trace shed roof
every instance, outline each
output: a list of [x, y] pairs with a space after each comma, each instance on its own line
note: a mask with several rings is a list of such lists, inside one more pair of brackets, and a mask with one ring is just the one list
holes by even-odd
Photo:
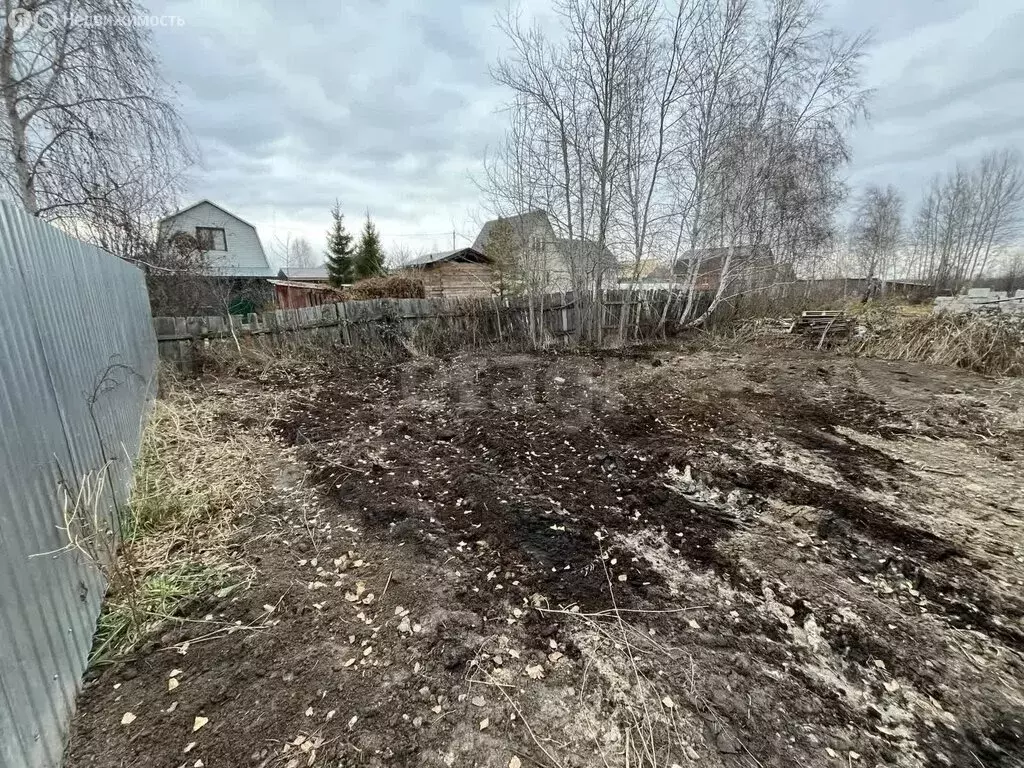
[[429, 254], [424, 255], [410, 261], [406, 266], [411, 267], [424, 267], [444, 262], [481, 263], [488, 264], [493, 261], [482, 252], [474, 247], [466, 247], [460, 249]]
[[300, 282], [278, 279], [271, 279], [267, 281], [276, 286], [288, 287], [301, 289], [311, 291], [341, 293], [340, 289], [330, 285], [311, 282]]
[[287, 267], [280, 269], [278, 275], [286, 280], [299, 281], [326, 282], [330, 279], [326, 264], [321, 266], [309, 268], [304, 267], [300, 268], [291, 268]]

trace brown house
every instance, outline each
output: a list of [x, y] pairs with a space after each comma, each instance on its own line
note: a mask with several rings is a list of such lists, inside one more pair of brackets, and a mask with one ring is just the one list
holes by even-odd
[[456, 250], [425, 255], [410, 262], [402, 271], [405, 275], [419, 280], [423, 283], [427, 298], [450, 297], [489, 296], [493, 293], [495, 277], [493, 260], [472, 246]]
[[677, 281], [687, 281], [693, 267], [697, 268], [696, 291], [718, 291], [727, 261], [729, 266], [726, 279], [739, 290], [761, 288], [781, 282], [791, 282], [796, 278], [791, 265], [776, 263], [771, 247], [760, 245], [711, 248], [686, 251], [676, 264], [674, 270]]

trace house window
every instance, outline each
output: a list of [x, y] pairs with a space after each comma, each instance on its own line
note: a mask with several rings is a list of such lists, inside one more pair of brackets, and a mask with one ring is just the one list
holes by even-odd
[[534, 251], [540, 251], [542, 247], [542, 239], [539, 235], [535, 235], [531, 237], [531, 246]]
[[196, 227], [196, 239], [200, 249], [204, 251], [227, 251], [226, 244], [225, 230], [222, 228], [200, 227]]

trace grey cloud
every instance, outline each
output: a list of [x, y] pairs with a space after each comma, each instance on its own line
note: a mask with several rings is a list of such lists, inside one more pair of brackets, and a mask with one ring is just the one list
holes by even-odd
[[[392, 233], [439, 232], [455, 227], [472, 235], [470, 211], [480, 208], [480, 199], [468, 176], [478, 171], [486, 147], [500, 135], [503, 118], [492, 114], [503, 95], [489, 80], [488, 68], [500, 44], [493, 17], [506, 0], [424, 4], [419, 0], [284, 3], [273, 0], [251, 0], [245, 5], [209, 0], [153, 0], [153, 12], [181, 15], [189, 26], [155, 34], [168, 79], [180, 85], [184, 115], [201, 144], [205, 163], [195, 174], [193, 197], [212, 197], [264, 228], [285, 219], [317, 238], [327, 227], [327, 208], [340, 197], [354, 228], [368, 207], [381, 222], [385, 243]], [[912, 197], [934, 172], [951, 167], [955, 159], [1001, 143], [1024, 147], [1024, 71], [1018, 51], [1024, 32], [1024, 16], [1012, 0], [987, 0], [983, 11], [967, 0], [845, 0], [828, 11], [827, 20], [852, 34], [874, 27], [876, 44], [867, 64], [875, 94], [871, 122], [857, 128], [852, 138], [854, 157], [849, 172], [851, 183], [898, 183]]]

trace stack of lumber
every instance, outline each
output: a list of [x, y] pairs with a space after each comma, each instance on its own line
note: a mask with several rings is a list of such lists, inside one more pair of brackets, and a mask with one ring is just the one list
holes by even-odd
[[804, 311], [791, 327], [791, 333], [800, 333], [821, 336], [826, 334], [830, 335], [847, 334], [850, 329], [849, 321], [841, 310], [825, 310], [821, 311]]

